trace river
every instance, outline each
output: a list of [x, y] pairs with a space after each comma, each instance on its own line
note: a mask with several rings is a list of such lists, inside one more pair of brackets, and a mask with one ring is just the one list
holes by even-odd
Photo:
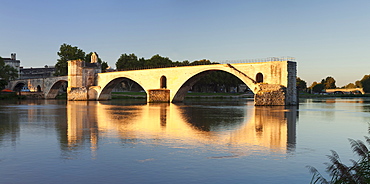
[[327, 98], [323, 99], [301, 99], [299, 107], [255, 107], [252, 100], [238, 99], [188, 100], [180, 104], [147, 104], [141, 100], [81, 101], [46, 100], [28, 101], [0, 101], [0, 183], [46, 183], [186, 183], [309, 183], [312, 176], [306, 166], [313, 166], [325, 175], [325, 162], [329, 161], [325, 155], [329, 155], [331, 150], [336, 150], [345, 163], [356, 158], [351, 150], [348, 138], [363, 140], [369, 134], [370, 110], [370, 98]]

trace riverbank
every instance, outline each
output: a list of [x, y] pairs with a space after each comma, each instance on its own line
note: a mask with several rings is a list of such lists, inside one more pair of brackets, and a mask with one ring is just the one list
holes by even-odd
[[26, 97], [22, 95], [19, 95], [15, 92], [4, 92], [0, 93], [0, 100], [13, 100], [22, 99], [26, 99]]
[[349, 97], [353, 98], [360, 97], [370, 97], [370, 94], [310, 94], [306, 93], [304, 94], [299, 94], [299, 98], [322, 98], [339, 97]]

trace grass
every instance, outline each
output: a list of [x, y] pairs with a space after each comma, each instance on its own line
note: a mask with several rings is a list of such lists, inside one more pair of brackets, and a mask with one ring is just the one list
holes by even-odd
[[67, 99], [67, 93], [63, 93], [59, 95], [57, 95], [55, 99], [65, 99], [63, 100]]
[[22, 95], [18, 96], [16, 92], [8, 92], [6, 93], [0, 93], [0, 99], [3, 100], [7, 100], [22, 99], [26, 99], [26, 97]]

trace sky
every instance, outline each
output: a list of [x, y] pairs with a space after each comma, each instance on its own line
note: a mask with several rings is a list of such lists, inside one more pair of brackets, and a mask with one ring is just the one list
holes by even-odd
[[158, 54], [176, 61], [208, 59], [215, 62], [286, 56], [295, 57], [297, 64], [297, 75], [310, 85], [315, 81], [319, 82], [324, 78], [331, 76], [336, 80], [337, 86], [342, 86], [360, 79], [365, 75], [370, 74], [370, 1], [366, 0], [208, 0], [74, 0], [55, 1], [51, 0], [0, 0], [0, 21], [1, 25], [0, 34], [0, 57], [10, 57], [10, 53], [16, 53], [22, 67], [39, 67], [55, 65], [59, 57], [57, 53], [60, 47], [64, 43], [77, 47], [87, 53], [92, 52], [97, 52], [100, 58], [114, 68], [117, 60], [121, 55], [133, 53], [139, 57], [150, 58], [154, 55]]

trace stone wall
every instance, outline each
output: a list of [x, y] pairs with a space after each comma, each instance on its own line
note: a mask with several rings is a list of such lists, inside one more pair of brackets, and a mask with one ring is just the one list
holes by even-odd
[[67, 99], [71, 101], [87, 101], [88, 99], [88, 90], [84, 87], [68, 87], [67, 94]]
[[286, 93], [286, 100], [285, 105], [297, 105], [298, 103], [298, 98], [296, 86], [297, 71], [296, 68], [296, 62], [287, 62], [288, 81]]
[[266, 106], [285, 105], [286, 103], [286, 87], [283, 86], [278, 84], [261, 84], [260, 83], [258, 92], [255, 95], [254, 101], [256, 106]]

